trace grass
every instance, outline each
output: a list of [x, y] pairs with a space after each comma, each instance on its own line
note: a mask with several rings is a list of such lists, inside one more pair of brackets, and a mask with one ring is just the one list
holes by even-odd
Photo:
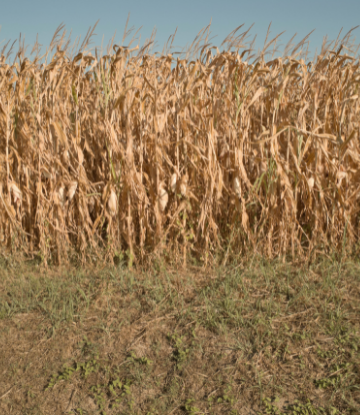
[[0, 412], [4, 414], [208, 414], [354, 414], [360, 411], [360, 329], [360, 266], [358, 261], [338, 262], [328, 258], [306, 266], [256, 258], [244, 265], [205, 269], [190, 266], [187, 270], [161, 269], [144, 272], [115, 267], [100, 269], [52, 268], [45, 271], [32, 264], [17, 265], [11, 262], [1, 268], [0, 289]]

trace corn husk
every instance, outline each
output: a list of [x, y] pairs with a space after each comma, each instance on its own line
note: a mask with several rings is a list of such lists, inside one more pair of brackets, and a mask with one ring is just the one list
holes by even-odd
[[107, 207], [108, 205], [108, 210], [111, 216], [115, 216], [117, 209], [117, 197], [115, 192], [114, 189], [111, 189], [109, 197]]
[[21, 204], [22, 200], [22, 194], [20, 190], [16, 184], [15, 183], [11, 183], [10, 186], [10, 190], [12, 194], [13, 198], [13, 201], [15, 205]]
[[95, 208], [95, 198], [92, 196], [91, 196], [88, 201], [88, 208], [90, 213], [94, 213], [93, 212]]
[[161, 212], [164, 212], [166, 208], [168, 201], [168, 194], [165, 189], [163, 185], [161, 185], [159, 189], [159, 207]]
[[311, 177], [307, 180], [308, 184], [310, 190], [313, 189], [315, 181], [313, 177]]
[[65, 188], [63, 185], [59, 187], [58, 192], [58, 199], [61, 205], [64, 206], [65, 204], [66, 199], [65, 192]]
[[171, 177], [170, 184], [170, 188], [173, 193], [175, 193], [176, 189], [177, 179], [177, 175], [175, 172]]
[[188, 177], [186, 173], [182, 178], [180, 184], [180, 192], [183, 197], [185, 197], [187, 193]]
[[241, 186], [239, 177], [237, 176], [236, 176], [233, 181], [233, 189], [238, 198], [241, 198], [241, 194], [242, 194], [241, 190]]
[[73, 181], [69, 183], [67, 193], [67, 198], [69, 203], [70, 203], [74, 196], [78, 185], [79, 184], [75, 181]]

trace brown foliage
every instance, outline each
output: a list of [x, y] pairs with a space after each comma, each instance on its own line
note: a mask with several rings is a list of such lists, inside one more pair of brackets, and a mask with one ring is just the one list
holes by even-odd
[[3, 57], [0, 63], [0, 242], [13, 250], [40, 252], [45, 261], [51, 259], [60, 262], [73, 249], [86, 261], [94, 255], [112, 260], [115, 254], [126, 251], [131, 259], [142, 263], [149, 255], [167, 253], [176, 260], [185, 261], [188, 253], [208, 261], [216, 251], [222, 252], [225, 263], [235, 252], [257, 251], [272, 257], [278, 255], [306, 255], [318, 249], [341, 249], [359, 242], [360, 159], [359, 138], [359, 62], [341, 50], [325, 52], [310, 64], [294, 57], [278, 58], [266, 63], [262, 57], [249, 65], [238, 52], [213, 52], [213, 48], [203, 48], [197, 60], [176, 59], [170, 54], [158, 57], [114, 45], [114, 53], [99, 58], [84, 52], [71, 59], [59, 46], [49, 65], [41, 65], [20, 56], [11, 66]]

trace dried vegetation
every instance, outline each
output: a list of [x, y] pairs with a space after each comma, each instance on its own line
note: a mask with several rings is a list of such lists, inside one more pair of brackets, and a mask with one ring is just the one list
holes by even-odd
[[193, 45], [198, 57], [175, 59], [168, 49], [160, 56], [149, 53], [152, 40], [142, 48], [112, 46], [104, 56], [88, 51], [90, 32], [79, 50], [71, 55], [68, 45], [57, 31], [45, 60], [25, 58], [24, 48], [20, 48], [12, 65], [3, 50], [0, 65], [0, 243], [11, 250], [40, 255], [45, 262], [59, 263], [74, 253], [85, 262], [101, 258], [111, 261], [125, 255], [131, 263], [164, 255], [173, 261], [185, 263], [190, 256], [206, 262], [219, 255], [223, 263], [250, 250], [270, 257], [290, 255], [304, 257], [320, 251], [355, 248], [359, 240], [360, 164], [358, 87], [360, 82], [359, 62], [348, 44], [350, 33], [330, 48], [325, 43], [320, 54], [309, 64], [303, 58], [307, 37], [282, 58], [265, 61], [266, 48], [276, 44], [277, 38], [265, 44], [264, 50], [254, 59], [251, 49], [241, 50], [248, 31], [236, 37], [236, 30], [224, 40], [229, 49], [222, 52], [208, 43], [204, 30]]
[[39, 275], [39, 268], [26, 265], [10, 267], [0, 263], [0, 413], [4, 414], [170, 415], [264, 415], [352, 415], [360, 413], [360, 264], [351, 261], [338, 263], [327, 260], [304, 267], [271, 261], [257, 260], [251, 265], [203, 270], [189, 266], [187, 270], [140, 273], [113, 267], [104, 270], [51, 267], [44, 275]]

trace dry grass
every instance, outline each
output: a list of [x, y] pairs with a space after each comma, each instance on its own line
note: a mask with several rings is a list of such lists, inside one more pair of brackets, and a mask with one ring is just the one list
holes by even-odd
[[0, 69], [0, 241], [11, 251], [39, 255], [45, 263], [60, 263], [75, 253], [83, 262], [126, 257], [130, 263], [141, 263], [161, 255], [177, 263], [186, 263], [189, 256], [206, 263], [215, 260], [215, 253], [224, 264], [239, 254], [260, 252], [269, 257], [290, 255], [305, 258], [320, 251], [358, 249], [359, 235], [359, 192], [360, 168], [358, 87], [360, 82], [359, 61], [349, 54], [348, 36], [329, 50], [325, 46], [314, 62], [307, 64], [298, 55], [306, 43], [302, 42], [287, 57], [264, 61], [265, 49], [250, 65], [250, 51], [239, 52], [246, 35], [235, 37], [235, 30], [227, 40], [229, 50], [221, 53], [205, 43], [195, 59], [174, 59], [170, 53], [158, 57], [148, 53], [148, 47], [131, 49], [114, 45], [105, 56], [93, 55], [87, 50], [91, 31], [76, 56], [71, 56], [63, 37], [55, 36], [50, 47], [55, 54], [43, 64], [24, 58], [24, 50], [20, 49], [13, 64], [2, 54]]
[[214, 269], [205, 273], [198, 269], [141, 273], [117, 268], [98, 270], [53, 269], [43, 275], [29, 265], [5, 268], [2, 262], [0, 271], [0, 414], [151, 415], [211, 414], [254, 415], [347, 415], [360, 413], [360, 284], [360, 263], [338, 263], [327, 260], [306, 268], [258, 259], [245, 267]]

